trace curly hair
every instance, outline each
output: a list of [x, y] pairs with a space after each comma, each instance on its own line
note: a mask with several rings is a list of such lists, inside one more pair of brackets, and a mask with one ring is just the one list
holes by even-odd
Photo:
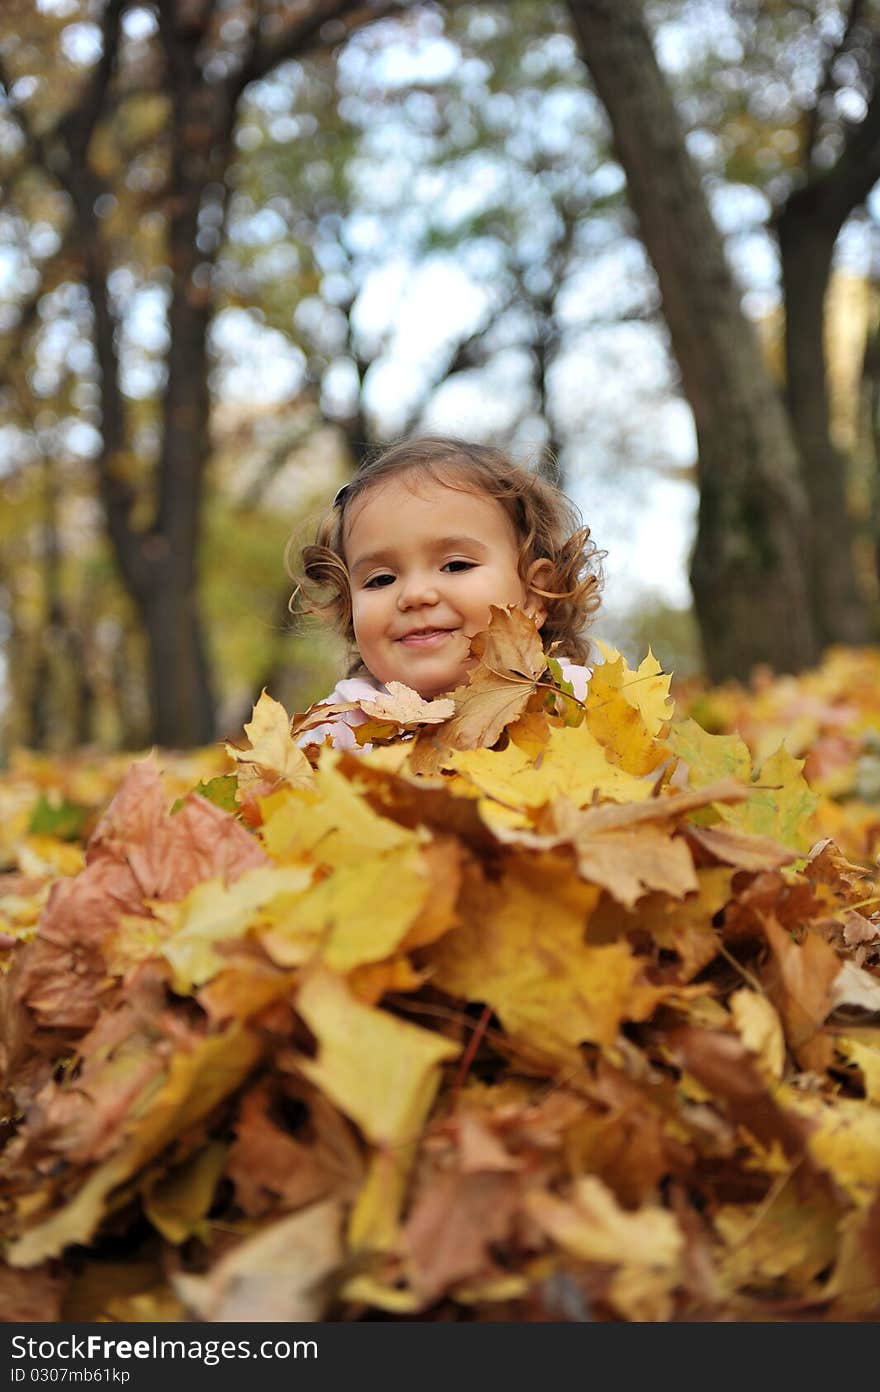
[[290, 568], [290, 554], [298, 543], [291, 537], [286, 552], [289, 573], [296, 584], [289, 608], [320, 617], [349, 642], [354, 660], [348, 675], [364, 670], [357, 651], [352, 619], [350, 580], [344, 552], [345, 519], [351, 505], [377, 484], [402, 473], [417, 472], [453, 488], [484, 494], [498, 500], [509, 517], [519, 542], [518, 571], [524, 581], [533, 562], [548, 559], [553, 566], [545, 588], [534, 584], [530, 587], [547, 601], [547, 613], [542, 632], [545, 648], [556, 642], [564, 655], [579, 663], [589, 661], [589, 644], [583, 632], [600, 605], [601, 561], [605, 553], [598, 550], [572, 501], [536, 471], [515, 464], [502, 450], [449, 437], [421, 436], [405, 439], [369, 457], [339, 493], [318, 526], [313, 542], [302, 547], [300, 574]]

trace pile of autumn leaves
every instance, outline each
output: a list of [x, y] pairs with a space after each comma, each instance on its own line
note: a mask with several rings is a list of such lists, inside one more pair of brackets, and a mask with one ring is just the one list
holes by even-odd
[[[43, 791], [38, 819], [21, 828], [23, 765], [0, 785], [8, 873], [0, 877], [0, 1235], [0, 1308], [7, 1319], [264, 1320], [407, 1318], [552, 1320], [874, 1319], [880, 1311], [880, 936], [866, 813], [846, 824], [846, 797], [872, 808], [855, 783], [836, 800], [812, 792], [790, 751], [765, 749], [755, 761], [739, 735], [708, 734], [692, 718], [673, 722], [668, 680], [650, 655], [635, 672], [610, 650], [580, 704], [522, 613], [495, 611], [470, 682], [449, 701], [424, 702], [402, 687], [374, 703], [357, 754], [297, 746], [282, 708], [263, 695], [243, 748], [200, 758], [201, 791], [176, 798], [193, 767], [142, 760], [126, 772], [83, 851], [51, 821], [77, 803]], [[880, 711], [845, 722], [846, 696], [824, 693], [832, 729], [854, 740], [850, 765], [870, 755]], [[694, 698], [721, 727], [724, 695]], [[849, 859], [824, 832], [834, 821], [850, 838]]]

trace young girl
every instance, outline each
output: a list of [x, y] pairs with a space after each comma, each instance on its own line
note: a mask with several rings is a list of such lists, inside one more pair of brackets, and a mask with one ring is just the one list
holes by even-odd
[[[416, 436], [391, 447], [361, 467], [349, 484], [340, 489], [312, 544], [304, 547], [297, 593], [304, 608], [329, 620], [350, 644], [353, 658], [348, 675], [321, 704], [370, 700], [391, 680], [403, 683], [429, 699], [452, 690], [467, 679], [470, 638], [488, 625], [491, 606], [520, 605], [541, 629], [545, 647], [556, 641], [565, 675], [581, 700], [586, 693], [588, 645], [582, 630], [599, 605], [599, 554], [571, 501], [544, 478], [511, 462], [500, 450], [449, 438]], [[336, 747], [357, 748], [352, 727], [368, 719], [364, 712], [353, 709], [307, 732], [300, 743], [320, 743], [328, 736]]]

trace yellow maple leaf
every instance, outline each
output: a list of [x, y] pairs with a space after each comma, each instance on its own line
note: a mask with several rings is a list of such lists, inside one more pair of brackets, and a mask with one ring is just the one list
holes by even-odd
[[300, 1062], [301, 1071], [358, 1124], [365, 1136], [380, 1149], [371, 1158], [368, 1173], [349, 1218], [349, 1243], [356, 1250], [367, 1248], [386, 1250], [395, 1243], [408, 1175], [418, 1147], [421, 1131], [440, 1082], [440, 1065], [458, 1055], [459, 1047], [450, 1041], [357, 1000], [338, 977], [323, 971], [310, 975], [297, 994], [297, 1010], [319, 1042], [318, 1060]]
[[225, 1168], [229, 1146], [220, 1142], [210, 1142], [185, 1163], [158, 1179], [144, 1197], [144, 1210], [151, 1223], [168, 1241], [178, 1245], [194, 1235], [204, 1238], [208, 1235], [207, 1213], [211, 1205], [216, 1188]]
[[589, 707], [591, 688], [598, 675], [608, 668], [608, 682], [618, 687], [624, 697], [640, 714], [649, 735], [656, 736], [664, 724], [671, 720], [674, 710], [674, 702], [670, 694], [671, 674], [665, 673], [650, 647], [646, 656], [635, 671], [630, 668], [617, 650], [597, 639], [596, 643], [605, 660], [604, 665], [594, 669], [588, 689], [587, 702]]
[[323, 750], [311, 789], [282, 789], [259, 801], [264, 820], [261, 832], [263, 842], [270, 855], [281, 861], [312, 860], [329, 866], [360, 865], [372, 857], [395, 849], [419, 844], [418, 834], [373, 811], [356, 778], [357, 766], [347, 765], [354, 775], [351, 780], [338, 770], [339, 756], [335, 750]]
[[300, 1065], [303, 1073], [357, 1123], [367, 1139], [380, 1146], [402, 1145], [417, 1138], [440, 1081], [440, 1064], [459, 1055], [459, 1046], [443, 1037], [356, 1000], [339, 977], [321, 970], [308, 977], [297, 995], [297, 1010], [319, 1042], [317, 1061], [303, 1060]]
[[547, 745], [538, 763], [513, 743], [501, 751], [482, 749], [452, 753], [449, 766], [473, 783], [483, 794], [518, 810], [537, 807], [563, 796], [579, 807], [587, 806], [597, 796], [622, 801], [640, 801], [651, 796], [652, 786], [648, 780], [643, 780], [608, 762], [604, 750], [586, 724], [571, 728], [558, 728], [551, 731]]
[[748, 800], [739, 806], [718, 808], [724, 821], [741, 830], [771, 839], [785, 846], [791, 846], [803, 852], [808, 851], [815, 839], [815, 828], [811, 820], [819, 800], [803, 778], [804, 759], [794, 759], [783, 746], [762, 764], [759, 775], [760, 787], [751, 787]]
[[450, 994], [491, 1005], [507, 1030], [539, 1049], [546, 1056], [578, 1062], [577, 1046], [585, 1041], [611, 1045], [624, 1019], [646, 1019], [664, 992], [642, 980], [643, 963], [636, 959], [626, 941], [595, 946], [584, 943], [584, 927], [599, 898], [599, 890], [565, 874], [562, 866], [548, 867], [542, 877], [533, 868], [530, 882], [511, 870], [500, 884], [491, 884], [476, 874], [466, 875], [460, 910], [463, 924], [427, 951], [424, 958], [434, 967], [434, 983]]
[[247, 871], [229, 886], [221, 877], [198, 884], [183, 901], [173, 907], [157, 905], [154, 911], [172, 925], [172, 934], [163, 943], [160, 950], [172, 966], [174, 973], [174, 989], [181, 993], [188, 993], [196, 986], [204, 984], [226, 964], [227, 959], [217, 951], [216, 944], [243, 936], [259, 911], [270, 913], [276, 903], [302, 894], [310, 885], [313, 873], [310, 866], [263, 866]]
[[290, 720], [283, 706], [263, 691], [253, 710], [252, 720], [244, 725], [244, 730], [249, 740], [249, 749], [239, 749], [227, 743], [225, 747], [228, 754], [241, 765], [239, 779], [257, 783], [267, 776], [285, 780], [294, 786], [309, 786], [312, 781], [312, 771], [308, 759], [292, 738], [290, 730]]
[[316, 955], [332, 970], [343, 973], [365, 964], [377, 962], [393, 954], [425, 906], [431, 892], [431, 883], [418, 846], [405, 844], [363, 862], [339, 866], [298, 898], [288, 914], [281, 913], [258, 934], [264, 947], [278, 966], [296, 966]]
[[[667, 702], [669, 682], [650, 653], [637, 674], [629, 670], [619, 653], [611, 661], [609, 649], [605, 663], [594, 668], [587, 691], [585, 721], [604, 749], [610, 762], [637, 776], [649, 773], [670, 756], [668, 747], [654, 737], [667, 715], [658, 716], [658, 697]], [[648, 686], [660, 682], [662, 690], [642, 690], [640, 684]], [[647, 663], [657, 670], [639, 675]], [[641, 701], [632, 693], [641, 691]]]
[[865, 1206], [876, 1200], [880, 1165], [880, 1109], [866, 1105], [858, 1099], [840, 1097], [830, 1098], [806, 1092], [788, 1085], [781, 1085], [776, 1095], [777, 1100], [793, 1112], [812, 1123], [807, 1145], [814, 1158], [852, 1198], [856, 1204]]
[[795, 1181], [783, 1185], [771, 1203], [721, 1205], [712, 1222], [727, 1247], [719, 1262], [722, 1286], [729, 1290], [754, 1284], [757, 1278], [777, 1285], [785, 1277], [798, 1292], [831, 1264], [837, 1252], [839, 1211], [820, 1191], [799, 1195]]

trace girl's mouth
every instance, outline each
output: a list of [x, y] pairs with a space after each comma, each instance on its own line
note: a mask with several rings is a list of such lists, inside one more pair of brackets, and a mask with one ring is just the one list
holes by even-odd
[[414, 648], [429, 648], [438, 646], [456, 630], [424, 630], [405, 635], [399, 640], [403, 645]]

